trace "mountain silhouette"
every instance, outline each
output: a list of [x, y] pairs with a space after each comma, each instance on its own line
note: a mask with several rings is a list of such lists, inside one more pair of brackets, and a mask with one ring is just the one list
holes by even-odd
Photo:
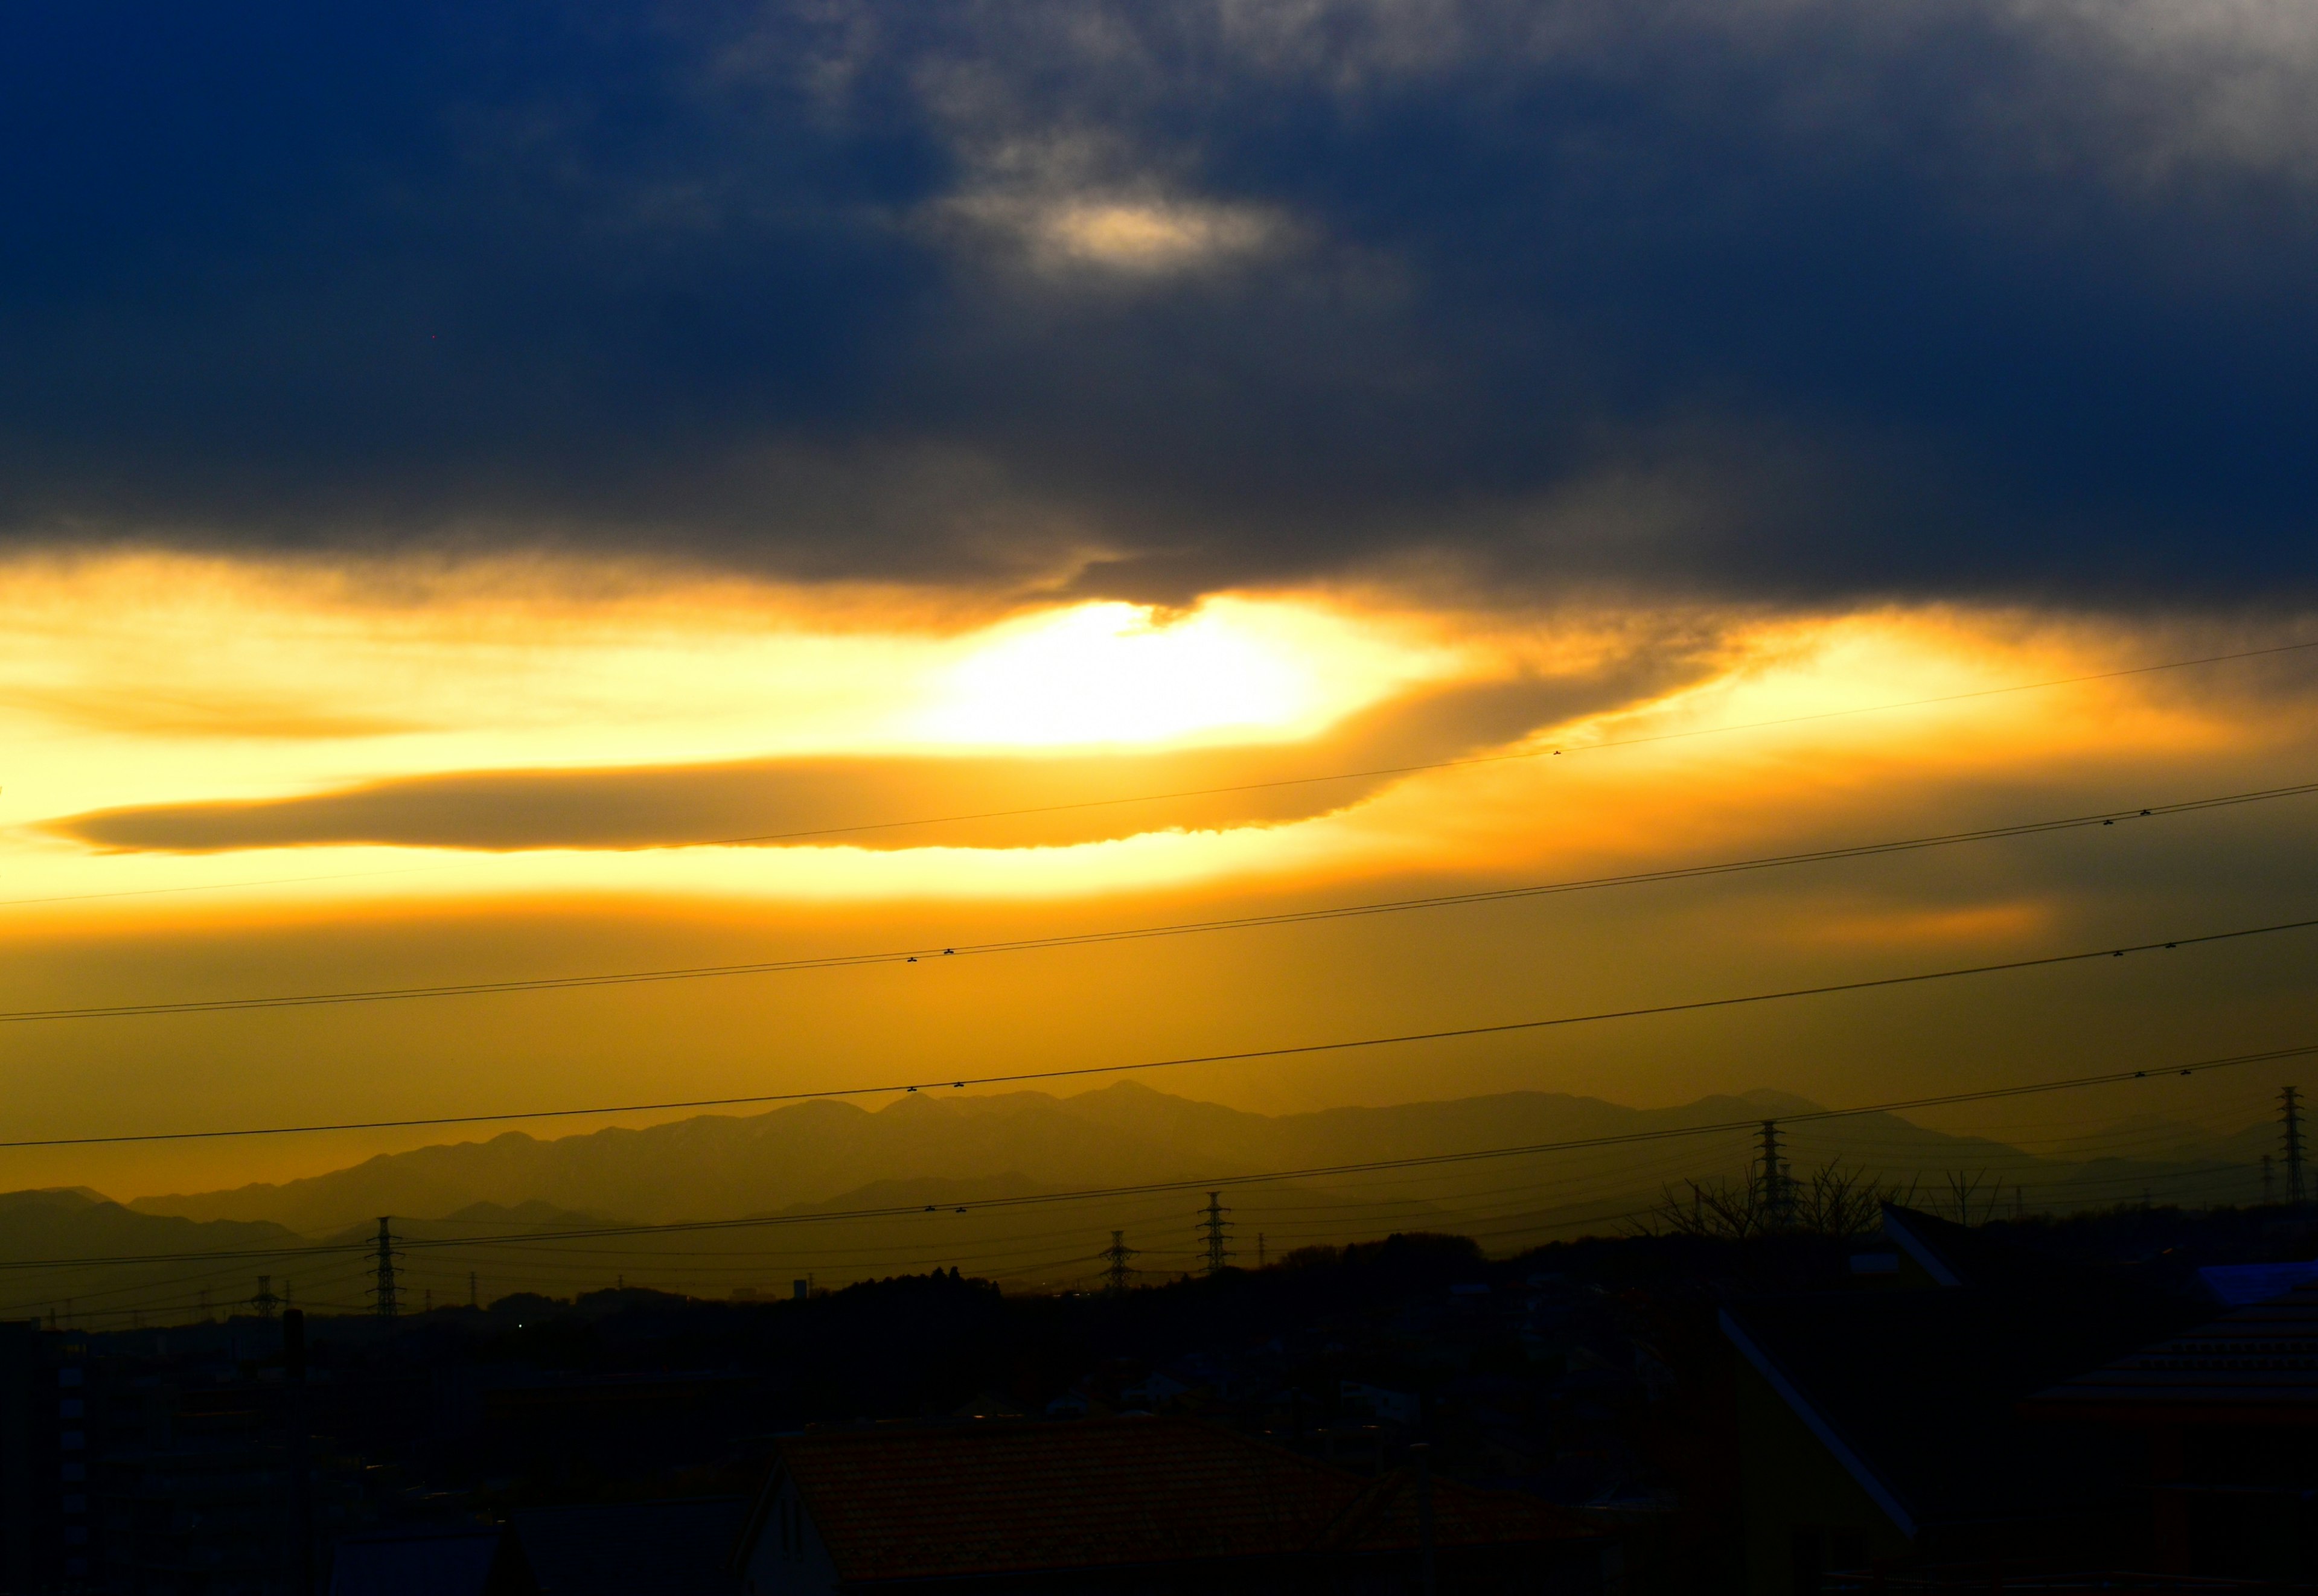
[[[1517, 1092], [1460, 1099], [1268, 1116], [1171, 1095], [1124, 1080], [1071, 1098], [1030, 1091], [990, 1095], [915, 1093], [873, 1109], [848, 1101], [817, 1099], [750, 1116], [705, 1115], [642, 1129], [615, 1128], [544, 1140], [521, 1132], [375, 1157], [350, 1168], [292, 1182], [139, 1198], [129, 1206], [143, 1214], [205, 1221], [271, 1221], [307, 1233], [327, 1233], [388, 1214], [428, 1220], [485, 1204], [511, 1211], [529, 1204], [637, 1224], [728, 1219], [815, 1205], [885, 1182], [1020, 1181], [1028, 1189], [1063, 1190], [1247, 1175], [1595, 1138], [1636, 1138], [1631, 1143], [1550, 1154], [1565, 1202], [1630, 1202], [1676, 1179], [1736, 1176], [1754, 1154], [1754, 1122], [1817, 1111], [1808, 1099], [1774, 1091], [1711, 1097], [1676, 1107], [1641, 1109], [1568, 1094]], [[2100, 1161], [2119, 1181], [2175, 1168], [2196, 1155], [2183, 1131], [2169, 1126], [2150, 1160], [2114, 1157], [2134, 1140], [2082, 1138], [2065, 1159], [2041, 1158], [1995, 1141], [1931, 1131], [1889, 1114], [1792, 1122], [1783, 1128], [1785, 1155], [1798, 1170], [1837, 1161], [1904, 1185], [1969, 1171], [1989, 1183], [2058, 1188]], [[1298, 1185], [1322, 1192], [1364, 1185], [1352, 1176], [1305, 1175]], [[1666, 1134], [1726, 1124], [1744, 1127], [1696, 1137]]]
[[263, 1274], [277, 1294], [324, 1312], [363, 1314], [372, 1303], [378, 1216], [391, 1215], [406, 1307], [630, 1287], [750, 1301], [865, 1278], [957, 1267], [1018, 1289], [1074, 1289], [1096, 1283], [1112, 1232], [1124, 1233], [1138, 1278], [1169, 1278], [1206, 1263], [1199, 1216], [1212, 1189], [1226, 1214], [1230, 1260], [1275, 1260], [1298, 1246], [1426, 1229], [1470, 1234], [1492, 1251], [1649, 1224], [1685, 1183], [1747, 1180], [1765, 1119], [1775, 1119], [1791, 1174], [1839, 1163], [1936, 1212], [1979, 1219], [2021, 1206], [2067, 1210], [2142, 1201], [2252, 1202], [2274, 1126], [2223, 1136], [2143, 1116], [2085, 1129], [2041, 1156], [1997, 1141], [1936, 1131], [1888, 1113], [1831, 1116], [1791, 1093], [1757, 1091], [1645, 1110], [1577, 1095], [1532, 1092], [1269, 1116], [1119, 1082], [1076, 1096], [917, 1092], [876, 1107], [831, 1100], [542, 1139], [518, 1132], [378, 1157], [309, 1179], [115, 1203], [91, 1190], [47, 1190], [0, 1195], [0, 1258], [20, 1264], [0, 1305], [96, 1324], [203, 1313], [248, 1312]]

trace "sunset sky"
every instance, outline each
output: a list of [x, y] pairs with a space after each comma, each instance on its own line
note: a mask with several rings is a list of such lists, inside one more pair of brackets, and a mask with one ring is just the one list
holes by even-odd
[[[256, 998], [980, 945], [1655, 870], [2216, 797], [2318, 780], [2318, 13], [2278, 0], [1834, 4], [1439, 0], [894, 5], [879, 0], [668, 7], [620, 1], [334, 15], [264, 4], [221, 15], [90, 4], [5, 23], [0, 93], [0, 1011]], [[2317, 795], [1855, 861], [1270, 928], [597, 989], [294, 1009], [0, 1023], [7, 1140], [518, 1110], [1113, 1064], [1663, 1003], [2146, 942], [2318, 917]], [[1851, 1103], [2317, 1042], [2311, 931], [2174, 953], [1692, 1015], [1155, 1072], [1153, 1086], [1267, 1111], [1534, 1088], [1654, 1106], [1763, 1086]], [[122, 1197], [283, 1179], [463, 1132], [0, 1151], [0, 1188], [85, 1184]], [[2294, 1065], [2107, 1098], [2085, 1113], [2249, 1124]], [[2061, 1134], [2050, 1103], [1930, 1118], [1993, 1134]]]

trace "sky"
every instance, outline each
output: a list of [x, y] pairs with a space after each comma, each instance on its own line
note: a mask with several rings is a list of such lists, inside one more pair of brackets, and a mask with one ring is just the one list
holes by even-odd
[[[1647, 871], [2254, 792], [2318, 775], [2318, 618], [2313, 613], [2318, 16], [2285, 0], [1513, 3], [602, 4], [327, 14], [263, 3], [197, 17], [96, 4], [0, 22], [0, 1011], [333, 992], [977, 945]], [[2306, 797], [1703, 881], [1097, 946], [544, 993], [0, 1025], [12, 1139], [564, 1107], [1115, 1063], [1654, 1004], [2190, 936], [2318, 915]], [[1657, 1104], [1761, 1086], [1857, 1102], [2307, 1042], [2308, 933], [2149, 958], [1484, 1039], [1168, 1070], [1153, 1084], [1266, 1111], [1532, 1088]], [[440, 1131], [0, 1152], [0, 1187], [84, 1183], [124, 1197], [311, 1173]], [[2160, 1107], [2218, 1124], [2252, 1118], [2291, 1066]]]

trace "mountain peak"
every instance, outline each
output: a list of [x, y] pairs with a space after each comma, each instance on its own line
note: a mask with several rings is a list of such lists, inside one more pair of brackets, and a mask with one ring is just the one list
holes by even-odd
[[113, 1206], [113, 1199], [86, 1187], [61, 1187], [27, 1189], [0, 1194], [0, 1208], [62, 1208]]

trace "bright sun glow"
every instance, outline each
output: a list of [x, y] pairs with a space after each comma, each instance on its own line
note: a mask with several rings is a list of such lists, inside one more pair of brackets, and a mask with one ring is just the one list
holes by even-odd
[[1028, 746], [1147, 741], [1236, 729], [1280, 730], [1313, 717], [1325, 697], [1313, 664], [1291, 642], [1231, 606], [1213, 605], [1171, 623], [1155, 623], [1148, 609], [1108, 602], [1033, 617], [1010, 627], [949, 672], [924, 729], [945, 741]]

